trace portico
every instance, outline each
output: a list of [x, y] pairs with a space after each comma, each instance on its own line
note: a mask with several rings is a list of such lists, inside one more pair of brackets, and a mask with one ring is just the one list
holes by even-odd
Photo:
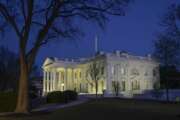
[[47, 58], [44, 63], [43, 68], [44, 72], [43, 89], [44, 96], [49, 92], [55, 91], [74, 90], [78, 92], [78, 93], [95, 94], [95, 85], [92, 79], [87, 76], [87, 71], [89, 64], [93, 63], [91, 61], [96, 59], [100, 61], [105, 61], [103, 62], [104, 68], [104, 73], [100, 80], [98, 80], [98, 94], [105, 92], [106, 95], [110, 95], [114, 94], [114, 88], [113, 83], [118, 81], [119, 85], [119, 94], [126, 96], [130, 96], [134, 94], [140, 94], [145, 91], [154, 89], [153, 85], [159, 83], [159, 63], [150, 57], [145, 57], [129, 55], [130, 54], [117, 52], [116, 53], [100, 54], [93, 58], [77, 60], [60, 60], [56, 58]]

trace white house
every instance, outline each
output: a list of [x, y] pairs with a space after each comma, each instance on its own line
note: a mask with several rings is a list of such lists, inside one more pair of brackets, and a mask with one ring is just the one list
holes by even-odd
[[99, 81], [98, 79], [98, 94], [112, 95], [114, 92], [113, 84], [112, 86], [113, 81], [119, 81], [120, 89], [119, 93], [124, 96], [128, 96], [130, 97], [134, 94], [140, 94], [148, 90], [152, 90], [155, 83], [159, 83], [159, 63], [153, 59], [152, 59], [150, 55], [146, 56], [147, 57], [135, 56], [131, 55], [125, 52], [117, 51], [113, 53], [105, 53], [101, 52], [94, 57], [90, 58], [85, 58], [70, 60], [66, 59], [62, 60], [55, 58], [47, 58], [42, 66], [44, 74], [43, 81], [43, 94], [45, 95], [49, 92], [55, 91], [76, 90], [78, 93], [95, 94], [95, 85], [91, 84], [93, 80], [89, 77], [87, 75], [88, 66], [95, 60], [104, 65], [104, 71], [103, 75]]

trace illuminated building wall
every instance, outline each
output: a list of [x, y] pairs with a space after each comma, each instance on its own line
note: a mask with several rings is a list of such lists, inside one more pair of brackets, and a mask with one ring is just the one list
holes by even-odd
[[119, 94], [125, 96], [131, 96], [134, 94], [140, 94], [148, 90], [152, 90], [154, 85], [155, 84], [159, 84], [159, 63], [157, 62], [149, 56], [143, 57], [139, 56], [135, 56], [122, 52], [117, 51], [114, 53], [101, 53], [94, 57], [86, 59], [70, 60], [64, 59], [66, 60], [62, 60], [55, 58], [47, 58], [42, 66], [44, 74], [43, 81], [43, 92], [45, 96], [49, 92], [55, 91], [74, 90], [80, 93], [91, 94], [95, 94], [95, 86], [93, 80], [87, 76], [87, 71], [89, 64], [91, 64], [93, 60], [103, 61], [104, 67], [104, 74], [98, 82], [98, 94], [113, 95], [114, 93], [114, 89], [113, 82], [118, 81], [119, 85]]

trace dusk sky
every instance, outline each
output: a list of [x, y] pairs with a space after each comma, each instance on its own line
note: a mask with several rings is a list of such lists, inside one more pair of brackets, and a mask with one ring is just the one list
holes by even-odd
[[[82, 26], [82, 30], [85, 34], [85, 37], [81, 37], [81, 40], [63, 41], [55, 42], [47, 45], [42, 48], [39, 53], [37, 57], [36, 62], [40, 67], [45, 59], [46, 57], [69, 58], [73, 58], [88, 57], [94, 55], [94, 40], [96, 35], [98, 35], [99, 41], [99, 50], [106, 52], [111, 52], [115, 50], [124, 50], [132, 54], [137, 55], [141, 55], [143, 56], [149, 53], [152, 53], [153, 49], [153, 40], [155, 39], [157, 32], [161, 29], [159, 25], [160, 19], [167, 9], [169, 5], [178, 1], [179, 0], [134, 0], [134, 2], [130, 4], [126, 11], [126, 16], [118, 17], [110, 16], [105, 30], [100, 29], [95, 25], [84, 23], [78, 23]], [[6, 46], [12, 50], [17, 52], [17, 41], [14, 35], [10, 31], [5, 41], [1, 39], [0, 43]]]

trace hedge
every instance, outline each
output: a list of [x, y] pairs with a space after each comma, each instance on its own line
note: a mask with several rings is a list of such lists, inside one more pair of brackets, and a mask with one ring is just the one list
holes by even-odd
[[61, 92], [62, 91], [57, 91], [51, 92], [47, 94], [47, 103], [66, 103], [70, 101], [72, 101], [77, 99], [77, 93], [75, 91], [68, 90]]

